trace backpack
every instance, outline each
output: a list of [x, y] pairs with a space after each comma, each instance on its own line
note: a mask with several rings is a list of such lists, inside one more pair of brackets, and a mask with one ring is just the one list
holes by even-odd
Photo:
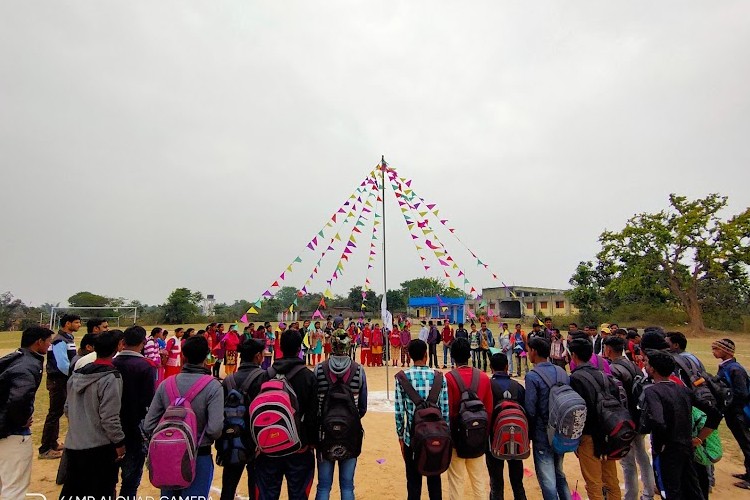
[[477, 393], [480, 381], [480, 371], [476, 368], [472, 368], [472, 380], [469, 388], [465, 386], [463, 379], [457, 369], [450, 372], [457, 385], [460, 396], [457, 418], [451, 423], [452, 431], [452, 437], [457, 456], [464, 458], [476, 458], [484, 455], [487, 448], [487, 441], [489, 422], [488, 413], [482, 401], [478, 398]]
[[708, 406], [718, 408], [718, 402], [711, 389], [706, 381], [709, 376], [704, 370], [701, 370], [700, 365], [689, 357], [676, 353], [673, 357], [677, 366], [682, 373], [683, 371], [686, 377], [680, 377], [683, 381], [687, 378], [690, 383], [686, 386], [694, 393], [696, 400]]
[[495, 458], [506, 460], [520, 460], [530, 457], [529, 423], [523, 407], [517, 401], [517, 395], [510, 393], [510, 381], [502, 380], [508, 384], [497, 383], [503, 398], [493, 409], [493, 414], [490, 438], [490, 451]]
[[331, 372], [329, 362], [323, 362], [321, 367], [325, 376], [329, 383], [329, 387], [323, 402], [321, 417], [321, 441], [318, 448], [321, 452], [324, 459], [331, 461], [355, 458], [361, 454], [364, 431], [359, 413], [350, 384], [352, 377], [361, 367], [353, 362], [346, 374], [341, 377], [337, 377]]
[[[610, 365], [611, 370], [617, 384], [621, 402], [629, 409], [631, 416], [635, 422], [640, 421], [635, 417], [638, 411], [637, 406], [638, 400], [633, 393], [633, 388], [636, 379], [639, 375], [638, 370], [631, 361], [623, 362], [619, 362], [619, 360], [615, 360]], [[624, 380], [629, 376], [630, 388], [626, 386]]]
[[249, 409], [250, 432], [260, 452], [268, 456], [280, 457], [290, 455], [302, 449], [300, 433], [302, 421], [297, 396], [290, 384], [290, 380], [301, 371], [307, 368], [303, 365], [297, 365], [289, 373], [279, 376], [273, 367], [268, 369], [268, 374], [271, 379], [262, 384], [259, 393], [251, 403]]
[[621, 402], [618, 398], [614, 397], [610, 391], [610, 377], [603, 375], [603, 386], [598, 382], [592, 374], [582, 370], [579, 375], [593, 388], [595, 396], [594, 405], [596, 409], [599, 427], [604, 435], [604, 445], [603, 454], [610, 460], [618, 460], [627, 455], [630, 450], [630, 445], [636, 436], [636, 427], [628, 409]]
[[215, 443], [217, 452], [216, 463], [220, 466], [230, 466], [243, 465], [250, 461], [254, 454], [254, 449], [249, 449], [246, 442], [248, 409], [246, 404], [247, 392], [257, 378], [265, 374], [265, 370], [257, 369], [247, 376], [239, 389], [236, 384], [236, 376], [227, 377], [226, 381], [228, 392], [224, 402], [224, 423], [222, 435]]
[[540, 370], [531, 369], [540, 376], [549, 389], [548, 437], [551, 446], [556, 453], [561, 454], [577, 450], [587, 418], [587, 408], [584, 399], [568, 385], [559, 381], [559, 374], [563, 369], [556, 367], [556, 379], [552, 380]]
[[204, 375], [198, 379], [184, 396], [180, 396], [175, 376], [168, 378], [165, 382], [165, 387], [170, 403], [155, 429], [148, 447], [148, 465], [150, 483], [155, 487], [170, 490], [177, 490], [187, 488], [195, 479], [197, 453], [203, 434], [198, 435], [197, 419], [191, 405], [192, 400], [214, 379], [210, 375]]
[[425, 476], [438, 476], [447, 470], [451, 462], [452, 442], [451, 433], [440, 409], [437, 404], [443, 383], [443, 376], [441, 372], [434, 370], [434, 379], [427, 400], [423, 399], [410, 383], [404, 372], [400, 371], [396, 376], [402, 387], [415, 406], [411, 431], [411, 444], [412, 456], [419, 474]]

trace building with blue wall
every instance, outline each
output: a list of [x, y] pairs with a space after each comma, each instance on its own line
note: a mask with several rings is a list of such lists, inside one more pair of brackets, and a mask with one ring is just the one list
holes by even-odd
[[465, 298], [451, 298], [433, 296], [429, 297], [410, 297], [408, 303], [410, 316], [419, 320], [442, 319], [448, 317], [451, 323], [463, 323], [465, 316]]

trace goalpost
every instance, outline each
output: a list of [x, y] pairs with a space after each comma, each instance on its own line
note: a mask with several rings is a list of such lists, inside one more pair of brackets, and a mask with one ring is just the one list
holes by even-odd
[[[130, 321], [132, 318], [132, 323], [125, 324], [135, 324], [137, 320], [137, 307], [129, 306], [112, 306], [90, 307], [62, 307], [56, 306], [51, 308], [50, 313], [50, 317], [49, 328], [54, 331], [59, 329], [59, 322], [62, 316], [67, 312], [100, 311], [113, 312], [117, 316], [100, 316], [96, 314], [86, 317], [82, 317], [82, 323], [91, 318], [98, 317], [114, 322], [116, 321], [116, 325], [119, 329], [121, 320], [126, 320]], [[127, 314], [127, 311], [132, 311], [132, 314]], [[121, 309], [124, 313], [120, 314]]]

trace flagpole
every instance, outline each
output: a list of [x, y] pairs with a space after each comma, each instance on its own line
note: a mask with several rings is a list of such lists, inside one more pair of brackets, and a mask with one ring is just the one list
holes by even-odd
[[[382, 154], [381, 159], [382, 187], [382, 207], [383, 239], [382, 243], [383, 265], [383, 300], [386, 305], [386, 315], [387, 313], [387, 270], [386, 247], [386, 206], [385, 202], [386, 180], [386, 163]], [[390, 401], [390, 388], [389, 365], [392, 360], [390, 360], [388, 355], [384, 356], [387, 360], [385, 364], [386, 368], [386, 399]], [[390, 355], [390, 331], [386, 337], [385, 348]], [[384, 323], [383, 328], [385, 329], [386, 325]]]

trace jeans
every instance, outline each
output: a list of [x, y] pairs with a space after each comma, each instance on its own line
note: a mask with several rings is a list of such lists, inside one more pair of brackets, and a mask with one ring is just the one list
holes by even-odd
[[[422, 480], [423, 476], [418, 472], [416, 464], [413, 459], [413, 453], [409, 446], [405, 446], [404, 453], [405, 468], [407, 484], [407, 500], [421, 500], [421, 495], [423, 482]], [[426, 476], [428, 492], [428, 498], [431, 500], [442, 500], [442, 489], [441, 476]]]
[[64, 414], [64, 409], [67, 397], [67, 378], [60, 376], [47, 377], [46, 386], [49, 393], [49, 410], [45, 420], [42, 436], [41, 445], [39, 449], [39, 453], [43, 453], [51, 449], [57, 449], [59, 434], [59, 423], [60, 419]]
[[448, 365], [447, 361], [449, 356], [450, 356], [451, 366], [454, 366], [455, 364], [453, 359], [450, 355], [450, 348], [447, 344], [443, 344], [443, 356], [444, 360], [443, 362], [443, 366], [447, 366]]
[[472, 358], [472, 367], [479, 368], [480, 368], [481, 359], [481, 350], [479, 349], [473, 349], [471, 350]]
[[196, 457], [196, 474], [193, 483], [185, 489], [179, 490], [171, 490], [161, 489], [162, 500], [190, 500], [194, 497], [201, 497], [208, 498], [213, 477], [214, 469], [213, 457], [210, 454], [206, 455], [200, 455]]
[[401, 364], [404, 365], [404, 364], [409, 365], [411, 360], [410, 361], [410, 357], [408, 353], [408, 347], [406, 346], [401, 346], [400, 351], [401, 349]]
[[528, 374], [529, 370], [528, 359], [528, 357], [524, 356], [523, 357], [518, 354], [515, 354], [516, 362], [517, 374], [520, 378], [522, 364], [524, 364], [525, 374]]
[[731, 408], [726, 413], [725, 419], [726, 423], [737, 443], [744, 457], [745, 474], [747, 474], [750, 478], [750, 429], [744, 419], [743, 413], [741, 409]]
[[[647, 454], [646, 447], [645, 435], [639, 434], [632, 442], [630, 451], [625, 457], [620, 460], [625, 484], [623, 500], [653, 500], [655, 493], [655, 483], [653, 471], [649, 455]], [[638, 472], [640, 471], [640, 477], [643, 488], [642, 494], [639, 498]]]
[[261, 454], [256, 461], [256, 481], [259, 500], [278, 500], [281, 494], [282, 482], [286, 477], [287, 485], [288, 500], [296, 500], [307, 499], [313, 482], [315, 470], [315, 457], [312, 450], [309, 449], [303, 452], [281, 457], [269, 457]]
[[124, 457], [118, 464], [121, 471], [121, 483], [119, 496], [124, 498], [131, 499], [137, 498], [137, 491], [141, 482], [146, 455], [144, 452], [142, 442], [126, 442], [126, 453]]
[[513, 355], [513, 351], [509, 348], [507, 352], [505, 353], [507, 358], [508, 364], [508, 373], [511, 374], [513, 373], [513, 365], [514, 367], [513, 360], [514, 356]]
[[[490, 500], [504, 500], [504, 469], [506, 461], [494, 457], [491, 453], [486, 453], [486, 464], [490, 478]], [[508, 468], [508, 473], [513, 493], [514, 500], [526, 500], [525, 490], [523, 484], [523, 460], [507, 460]]]
[[533, 448], [533, 459], [537, 477], [542, 491], [543, 500], [571, 500], [571, 495], [567, 480], [563, 470], [563, 461], [564, 455], [557, 455], [548, 445], [538, 446], [534, 441]]
[[429, 367], [433, 368], [433, 359], [434, 361], [434, 367], [437, 368], [439, 367], [439, 362], [437, 354], [437, 344], [430, 344], [428, 345], [429, 357]]
[[336, 463], [338, 463], [339, 471], [339, 484], [341, 492], [341, 500], [354, 500], [354, 476], [357, 462], [357, 458], [346, 459], [335, 462], [324, 459], [318, 454], [318, 479], [316, 500], [329, 500], [333, 482], [334, 468]]
[[255, 462], [252, 461], [245, 465], [224, 466], [222, 477], [222, 490], [220, 500], [234, 500], [237, 487], [242, 477], [243, 470], [247, 469], [247, 480], [249, 496], [249, 500], [256, 500], [256, 494], [255, 467]]

